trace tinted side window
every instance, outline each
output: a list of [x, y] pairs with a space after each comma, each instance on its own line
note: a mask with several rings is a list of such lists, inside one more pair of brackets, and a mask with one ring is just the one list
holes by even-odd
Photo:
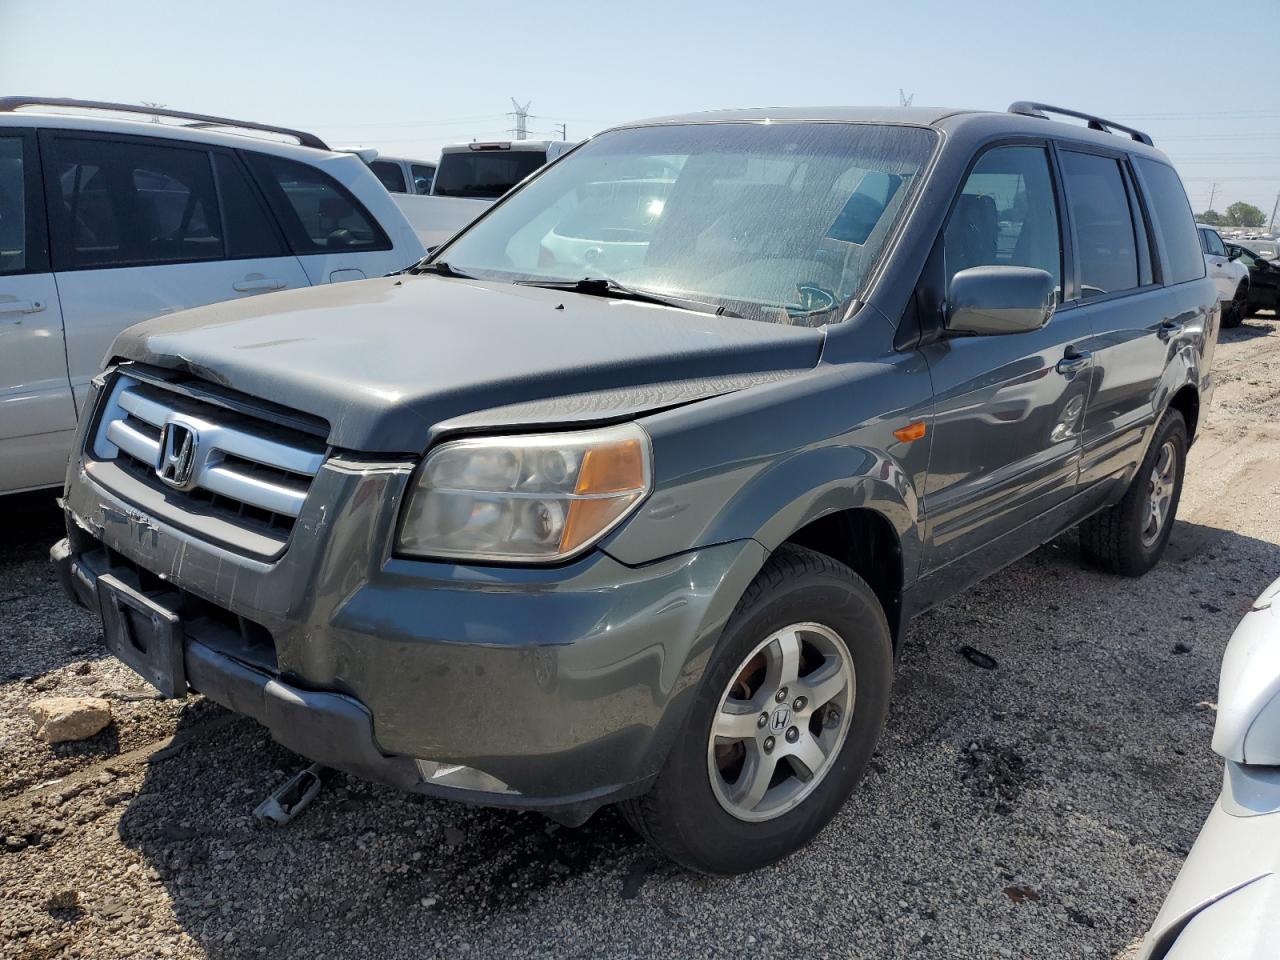
[[265, 154], [247, 153], [245, 156], [283, 226], [293, 252], [299, 254], [390, 249], [391, 245], [382, 229], [360, 203], [332, 177], [309, 165]]
[[401, 166], [397, 163], [389, 161], [375, 161], [370, 164], [371, 168], [386, 189], [390, 192], [403, 193], [407, 192], [405, 180]]
[[1208, 247], [1208, 251], [1211, 255], [1226, 257], [1226, 252], [1224, 244], [1219, 234], [1216, 231], [1208, 230], [1205, 233], [1205, 237]]
[[1139, 285], [1136, 235], [1124, 178], [1119, 162], [1111, 158], [1063, 150], [1061, 159], [1065, 188], [1077, 245], [1082, 300], [1135, 288]]
[[27, 177], [24, 161], [23, 140], [18, 137], [0, 137], [0, 274], [25, 272], [28, 268], [26, 207], [27, 203], [25, 184]]
[[415, 164], [411, 166], [411, 171], [415, 184], [416, 191], [420, 194], [426, 194], [430, 192], [435, 173], [435, 167], [428, 165], [421, 165]]
[[54, 234], [54, 269], [69, 270], [91, 267], [144, 265], [221, 259], [223, 255], [222, 231], [209, 156], [205, 151], [147, 143], [54, 135], [48, 165], [52, 179], [49, 215]]
[[947, 283], [960, 270], [982, 265], [1008, 265], [1041, 268], [1053, 277], [1061, 298], [1061, 249], [1058, 213], [1046, 149], [1032, 146], [995, 147], [980, 158], [970, 174], [943, 233]]
[[252, 185], [234, 157], [228, 154], [218, 153], [214, 155], [214, 164], [222, 206], [222, 212], [226, 230], [227, 257], [231, 259], [276, 257], [285, 255], [286, 251], [274, 225]]
[[1150, 211], [1154, 218], [1158, 243], [1163, 249], [1168, 262], [1168, 283], [1177, 283], [1200, 278], [1206, 274], [1202, 252], [1197, 241], [1195, 223], [1185, 191], [1174, 169], [1166, 164], [1144, 158], [1134, 158], [1135, 165], [1143, 181]]

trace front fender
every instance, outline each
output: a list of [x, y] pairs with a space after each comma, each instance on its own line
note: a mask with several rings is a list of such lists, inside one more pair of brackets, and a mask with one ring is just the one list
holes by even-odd
[[730, 531], [752, 529], [751, 536], [772, 552], [799, 529], [828, 514], [855, 508], [871, 509], [889, 520], [902, 544], [906, 570], [914, 572], [919, 553], [918, 521], [918, 498], [913, 484], [899, 463], [883, 452], [856, 446], [836, 446], [798, 452], [779, 461], [744, 485], [726, 506], [708, 533], [713, 543], [734, 538]]
[[900, 356], [887, 363], [821, 368], [807, 375], [698, 403], [642, 421], [654, 439], [656, 491], [632, 519], [602, 545], [605, 550], [624, 563], [638, 565], [693, 548], [751, 538], [771, 552], [803, 526], [829, 513], [858, 508], [874, 510], [891, 524], [901, 544], [905, 583], [915, 579], [920, 557], [918, 489], [928, 470], [929, 440], [902, 442], [893, 433], [911, 422], [932, 420], [932, 395], [928, 378], [914, 356]]

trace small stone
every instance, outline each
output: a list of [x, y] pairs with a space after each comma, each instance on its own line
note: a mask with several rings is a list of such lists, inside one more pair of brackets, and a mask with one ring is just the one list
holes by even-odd
[[58, 743], [82, 740], [97, 734], [111, 722], [111, 709], [109, 701], [91, 697], [54, 697], [35, 700], [28, 706], [28, 713], [35, 724], [34, 736], [49, 743]]
[[89, 674], [91, 671], [91, 664], [87, 661], [80, 661], [73, 666], [73, 673], [81, 676]]
[[452, 825], [446, 825], [443, 832], [446, 845], [450, 847], [456, 847], [461, 845], [465, 839], [465, 835], [462, 830]]
[[429, 896], [421, 898], [420, 903], [421, 906], [428, 909], [434, 907], [439, 902], [437, 897], [433, 896]]
[[77, 890], [60, 890], [52, 893], [45, 902], [45, 907], [47, 911], [75, 909], [78, 905], [79, 897]]

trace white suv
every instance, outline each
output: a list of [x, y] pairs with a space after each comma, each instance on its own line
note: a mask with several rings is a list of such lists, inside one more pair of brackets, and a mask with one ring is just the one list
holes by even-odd
[[1249, 290], [1249, 270], [1233, 256], [1229, 255], [1221, 236], [1214, 227], [1202, 224], [1196, 224], [1206, 262], [1208, 275], [1214, 280], [1222, 307], [1221, 327], [1227, 328], [1239, 326], [1248, 312]]
[[221, 118], [134, 106], [38, 98], [0, 98], [0, 494], [61, 484], [81, 401], [117, 333], [136, 322], [185, 308], [290, 288], [383, 275], [412, 265], [426, 253], [420, 238], [369, 167], [356, 156], [332, 151], [312, 134]]

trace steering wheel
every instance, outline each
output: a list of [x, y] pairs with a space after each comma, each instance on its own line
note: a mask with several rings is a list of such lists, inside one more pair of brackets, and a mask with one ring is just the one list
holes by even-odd
[[839, 301], [836, 295], [831, 291], [815, 283], [809, 282], [798, 283], [796, 289], [799, 296], [799, 312], [804, 313], [820, 312], [834, 308]]

